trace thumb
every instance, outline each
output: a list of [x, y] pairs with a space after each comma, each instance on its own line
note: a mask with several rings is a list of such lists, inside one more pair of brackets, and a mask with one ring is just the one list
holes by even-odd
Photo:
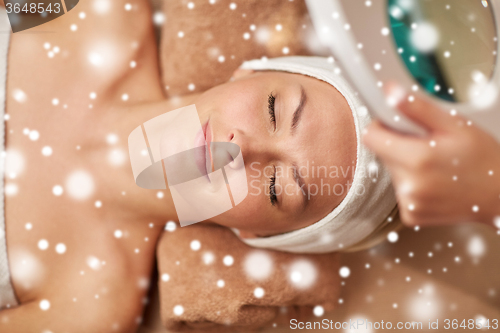
[[394, 84], [389, 84], [386, 90], [388, 96], [398, 96], [395, 105], [398, 110], [412, 121], [432, 132], [435, 131], [446, 132], [451, 130], [456, 127], [456, 124], [459, 117], [456, 116], [456, 112], [452, 113], [445, 111], [433, 103], [421, 97], [417, 97], [402, 91], [401, 87]]

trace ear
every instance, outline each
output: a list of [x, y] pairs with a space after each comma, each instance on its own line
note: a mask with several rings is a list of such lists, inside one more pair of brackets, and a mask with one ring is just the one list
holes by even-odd
[[231, 79], [232, 80], [238, 79], [246, 76], [250, 74], [254, 73], [254, 70], [249, 69], [245, 69], [239, 68], [234, 71], [232, 76]]

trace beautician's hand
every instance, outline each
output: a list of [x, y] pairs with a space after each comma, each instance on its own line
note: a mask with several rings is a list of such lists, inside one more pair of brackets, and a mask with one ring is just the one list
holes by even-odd
[[446, 112], [421, 98], [409, 103], [407, 95], [397, 106], [400, 111], [416, 122], [427, 128], [429, 134], [425, 137], [418, 137], [401, 134], [391, 130], [376, 121], [369, 126], [364, 136], [364, 143], [377, 154], [390, 170], [395, 188], [402, 220], [408, 226], [420, 225], [425, 226], [451, 224], [460, 222], [475, 221], [492, 225], [495, 219], [500, 216], [500, 145], [496, 140], [463, 117]]

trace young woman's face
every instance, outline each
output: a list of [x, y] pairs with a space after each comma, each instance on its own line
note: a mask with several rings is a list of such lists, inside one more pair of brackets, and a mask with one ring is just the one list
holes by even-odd
[[235, 80], [215, 87], [203, 93], [195, 103], [202, 125], [207, 124], [211, 142], [234, 142], [240, 147], [246, 169], [248, 185], [248, 195], [240, 204], [228, 211], [209, 220], [224, 226], [240, 229], [241, 237], [269, 236], [302, 228], [318, 221], [334, 209], [344, 198], [352, 182], [356, 159], [356, 144], [355, 127], [351, 110], [343, 96], [332, 86], [317, 79], [298, 74], [267, 71], [263, 72], [245, 72]]

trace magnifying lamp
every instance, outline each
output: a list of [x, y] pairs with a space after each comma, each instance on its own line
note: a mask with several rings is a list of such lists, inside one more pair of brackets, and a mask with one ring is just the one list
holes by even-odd
[[484, 0], [306, 0], [313, 24], [320, 41], [331, 49], [344, 74], [361, 95], [371, 114], [393, 129], [410, 134], [423, 135], [426, 131], [398, 112], [384, 93], [383, 86], [391, 81], [397, 83], [406, 91], [416, 96], [424, 94], [444, 110], [458, 113], [473, 121], [478, 126], [500, 140], [500, 100], [499, 96], [500, 76], [498, 41], [500, 12], [500, 6], [497, 2]]

